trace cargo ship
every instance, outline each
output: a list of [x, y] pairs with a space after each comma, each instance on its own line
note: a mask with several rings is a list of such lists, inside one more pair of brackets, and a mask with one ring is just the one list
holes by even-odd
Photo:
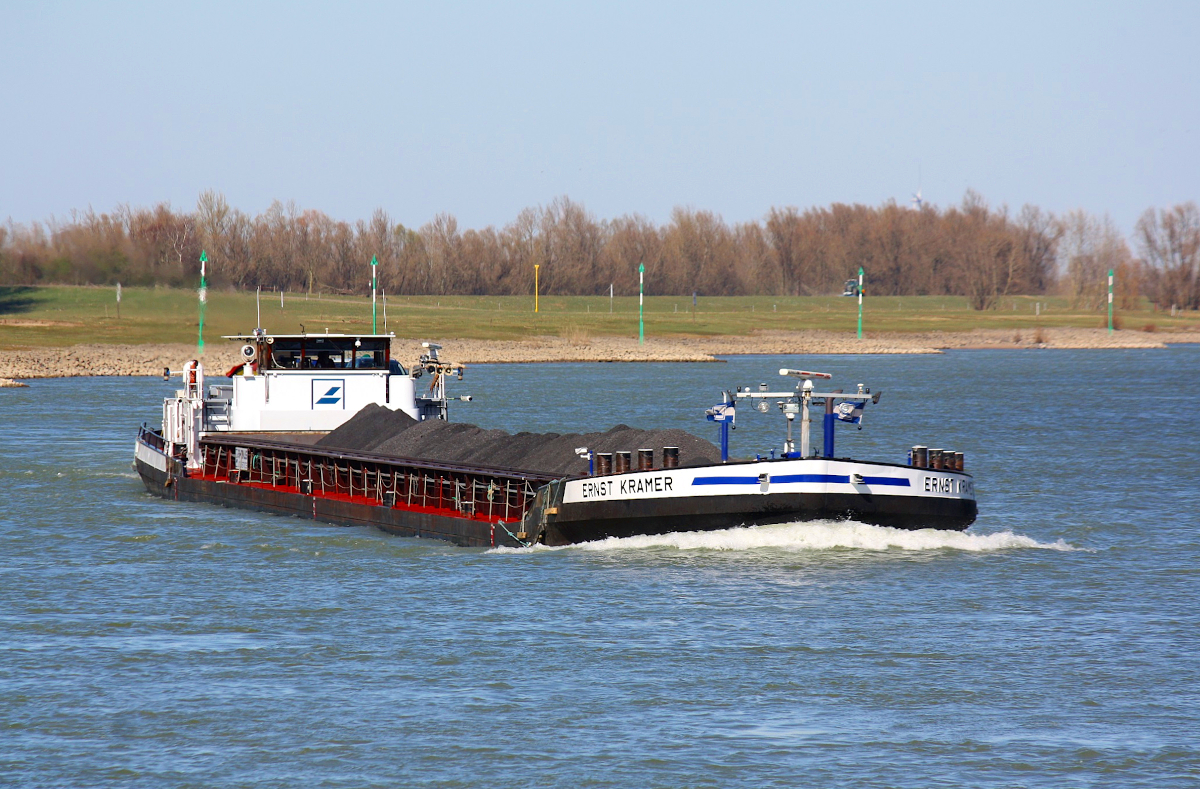
[[[450, 398], [447, 380], [463, 377], [465, 366], [439, 358], [440, 345], [425, 342], [416, 363], [405, 367], [392, 353], [392, 334], [270, 334], [260, 330], [226, 338], [240, 343], [243, 362], [213, 384], [197, 359], [163, 375], [181, 377], [183, 387], [164, 400], [161, 427], [142, 426], [135, 442], [135, 467], [149, 493], [167, 499], [249, 509], [343, 525], [369, 525], [400, 536], [435, 538], [471, 547], [563, 545], [615, 537], [823, 519], [847, 519], [905, 529], [966, 529], [978, 513], [973, 482], [960, 453], [914, 445], [905, 464], [835, 457], [835, 432], [838, 422], [861, 422], [863, 407], [880, 399], [861, 384], [853, 393], [816, 391], [814, 381], [829, 380], [828, 374], [786, 369], [778, 371], [797, 387], [769, 393], [764, 385], [724, 392], [721, 403], [704, 412], [720, 429], [720, 459], [681, 457], [679, 447], [636, 447], [608, 452], [577, 446], [578, 470], [521, 468], [439, 460], [432, 451], [416, 457], [324, 446], [317, 442], [373, 408], [387, 409], [416, 423], [449, 418]], [[773, 408], [786, 419], [786, 436], [778, 456], [730, 459], [728, 442], [740, 401], [765, 414]], [[822, 453], [811, 447], [811, 408], [824, 409]], [[792, 436], [799, 421], [799, 447]]]

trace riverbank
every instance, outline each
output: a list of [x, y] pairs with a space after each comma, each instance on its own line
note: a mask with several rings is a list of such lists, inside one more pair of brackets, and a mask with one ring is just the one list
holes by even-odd
[[[642, 346], [633, 338], [604, 336], [537, 337], [526, 340], [441, 339], [443, 358], [462, 363], [631, 362], [710, 362], [720, 356], [744, 354], [791, 354], [799, 356], [830, 354], [930, 354], [955, 349], [1006, 349], [1165, 348], [1167, 343], [1200, 343], [1200, 331], [1176, 332], [1117, 331], [1110, 335], [1105, 329], [1050, 328], [1031, 330], [980, 329], [968, 332], [870, 333], [860, 341], [854, 334], [824, 331], [762, 332], [748, 336], [649, 338]], [[0, 378], [15, 379], [112, 375], [123, 376], [161, 375], [165, 368], [178, 369], [184, 361], [195, 356], [195, 345], [180, 344], [110, 345], [92, 344], [61, 347], [0, 351]], [[240, 361], [236, 344], [219, 341], [208, 346], [203, 360], [210, 374], [222, 374]], [[419, 341], [396, 339], [394, 347], [398, 357], [405, 363], [419, 354]]]
[[[377, 328], [412, 338], [450, 338], [547, 346], [545, 338], [562, 338], [567, 348], [579, 345], [578, 338], [636, 337], [640, 316], [648, 339], [714, 338], [719, 347], [743, 344], [742, 337], [766, 338], [771, 333], [816, 332], [808, 337], [852, 339], [859, 324], [858, 300], [834, 296], [773, 297], [757, 296], [691, 298], [648, 295], [640, 308], [637, 296], [542, 296], [537, 314], [531, 297], [423, 296], [392, 298], [378, 312]], [[0, 349], [66, 348], [82, 344], [140, 346], [153, 343], [193, 344], [200, 333], [195, 290], [124, 287], [119, 317], [111, 287], [0, 288]], [[1019, 333], [1026, 345], [1038, 329], [1096, 329], [1106, 326], [1106, 314], [1074, 305], [1063, 296], [1007, 296], [989, 310], [973, 310], [964, 296], [873, 296], [864, 303], [864, 322], [870, 338], [910, 346], [953, 342], [947, 335], [987, 330], [998, 333], [984, 342], [1008, 342]], [[220, 336], [238, 334], [261, 324], [274, 333], [318, 332], [347, 333], [365, 331], [373, 325], [370, 298], [294, 293], [263, 293], [260, 306], [254, 292], [213, 291], [208, 295], [203, 334], [216, 346]], [[1200, 312], [1165, 312], [1140, 302], [1136, 308], [1119, 310], [1114, 319], [1126, 329], [1155, 334], [1200, 330]]]

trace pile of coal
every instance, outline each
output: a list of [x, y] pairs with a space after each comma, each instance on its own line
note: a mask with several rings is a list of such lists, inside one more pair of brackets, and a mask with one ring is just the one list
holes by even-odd
[[710, 464], [719, 460], [719, 451], [715, 445], [682, 430], [641, 430], [620, 424], [604, 432], [580, 434], [534, 433], [525, 432], [512, 434], [499, 430], [489, 430], [465, 423], [450, 423], [435, 419], [418, 422], [402, 412], [372, 404], [366, 406], [347, 422], [317, 442], [317, 446], [458, 464], [491, 466], [557, 475], [573, 475], [587, 472], [587, 461], [576, 454], [576, 448], [586, 447], [593, 452], [631, 451], [635, 455], [642, 448], [655, 450], [655, 466], [662, 466], [662, 447], [679, 447], [681, 466]]
[[316, 446], [324, 446], [360, 452], [373, 452], [378, 445], [392, 438], [419, 422], [402, 411], [389, 409], [377, 404], [367, 404], [349, 420], [316, 442]]

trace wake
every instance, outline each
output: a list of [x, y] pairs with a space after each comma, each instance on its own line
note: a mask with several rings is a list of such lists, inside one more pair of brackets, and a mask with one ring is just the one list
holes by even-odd
[[769, 549], [799, 553], [843, 549], [870, 551], [924, 551], [953, 550], [969, 552], [990, 552], [1023, 549], [1066, 551], [1080, 550], [1061, 540], [1045, 544], [1030, 537], [1006, 531], [989, 534], [977, 534], [929, 529], [913, 531], [846, 521], [807, 521], [784, 524], [732, 528], [714, 531], [683, 532], [615, 538], [552, 548], [538, 545], [528, 549], [496, 548], [493, 552], [518, 552], [555, 550], [610, 551], [632, 551], [660, 548], [668, 548], [686, 551], [746, 551]]

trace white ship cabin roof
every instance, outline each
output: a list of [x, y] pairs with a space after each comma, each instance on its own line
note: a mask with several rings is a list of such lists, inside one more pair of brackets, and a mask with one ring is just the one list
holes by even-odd
[[265, 334], [229, 335], [224, 339], [246, 343], [243, 354], [246, 359], [256, 361], [260, 371], [302, 371], [307, 372], [325, 370], [388, 371], [392, 374], [407, 375], [402, 365], [391, 357], [391, 342], [394, 338], [394, 334], [339, 334], [327, 333]]
[[352, 334], [322, 332], [316, 333], [282, 334], [276, 333], [257, 335], [253, 334], [241, 335], [226, 335], [222, 338], [234, 341], [252, 342], [269, 339], [291, 339], [324, 338], [376, 339], [389, 341], [395, 339], [394, 333], [380, 334], [354, 333]]

